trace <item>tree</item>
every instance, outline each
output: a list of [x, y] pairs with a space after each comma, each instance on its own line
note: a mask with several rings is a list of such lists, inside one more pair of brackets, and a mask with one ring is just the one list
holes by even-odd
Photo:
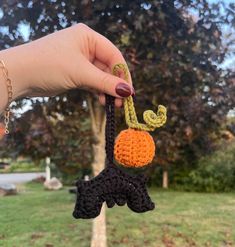
[[[211, 149], [213, 140], [211, 133], [215, 133], [226, 117], [227, 112], [234, 106], [234, 85], [230, 80], [232, 72], [218, 67], [231, 52], [232, 42], [223, 43], [221, 30], [224, 24], [234, 26], [234, 3], [224, 7], [222, 3], [210, 5], [205, 0], [149, 1], [108, 1], [104, 0], [98, 1], [51, 1], [42, 1], [0, 1], [4, 15], [1, 20], [2, 25], [9, 28], [9, 34], [4, 35], [4, 42], [1, 47], [6, 47], [23, 42], [23, 38], [19, 31], [19, 22], [30, 26], [30, 40], [37, 38], [70, 25], [79, 21], [84, 22], [113, 41], [120, 48], [127, 58], [132, 73], [134, 84], [137, 91], [136, 102], [139, 115], [147, 108], [152, 108], [160, 103], [168, 107], [168, 121], [166, 126], [153, 135], [157, 145], [157, 154], [154, 163], [163, 166], [165, 171], [164, 176], [167, 180], [167, 173], [171, 163], [180, 160], [185, 160], [189, 168], [193, 166], [196, 159]], [[70, 94], [64, 94], [57, 99], [52, 99], [46, 104], [47, 118], [56, 115], [66, 116], [66, 120], [57, 125], [50, 124], [51, 130], [69, 123], [73, 126], [69, 114], [75, 116], [80, 109], [90, 112], [91, 125], [93, 148], [95, 167], [101, 169], [104, 162], [104, 153], [100, 152], [103, 147], [102, 134], [103, 136], [104, 111], [97, 103], [97, 99], [79, 91], [73, 92], [79, 100], [74, 107]], [[119, 129], [123, 128], [123, 114], [119, 112], [117, 118]], [[152, 166], [148, 171], [150, 173], [156, 166]], [[105, 246], [105, 239], [100, 246]], [[81, 145], [80, 153], [85, 145]], [[88, 118], [86, 114], [84, 121]]]

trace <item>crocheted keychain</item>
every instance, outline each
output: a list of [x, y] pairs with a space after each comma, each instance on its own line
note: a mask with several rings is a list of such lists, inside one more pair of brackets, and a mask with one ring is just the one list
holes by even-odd
[[[153, 139], [147, 131], [153, 131], [157, 128], [165, 124], [166, 120], [166, 108], [159, 104], [157, 114], [150, 110], [144, 112], [143, 117], [145, 124], [138, 122], [135, 110], [132, 95], [124, 100], [124, 109], [126, 122], [129, 128], [120, 132], [115, 141], [115, 132], [114, 97], [106, 95], [106, 127], [105, 131], [106, 151], [106, 168], [97, 176], [88, 181], [80, 180], [76, 182], [77, 190], [77, 197], [73, 215], [76, 218], [88, 219], [97, 217], [100, 213], [103, 202], [106, 202], [107, 207], [111, 208], [116, 204], [119, 206], [127, 205], [132, 211], [140, 213], [155, 209], [155, 205], [151, 200], [148, 194], [146, 186], [147, 179], [144, 174], [129, 174], [114, 163], [114, 154], [117, 162], [126, 167], [131, 168], [138, 168], [148, 165], [153, 159], [155, 152], [155, 145]], [[124, 78], [127, 82], [129, 80], [127, 67], [123, 64], [116, 64], [113, 69], [113, 74], [117, 76], [121, 70], [124, 74]]]

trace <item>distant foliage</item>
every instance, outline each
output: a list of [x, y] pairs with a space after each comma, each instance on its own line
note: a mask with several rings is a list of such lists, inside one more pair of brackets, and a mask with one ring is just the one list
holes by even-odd
[[42, 164], [38, 165], [30, 161], [25, 160], [27, 161], [22, 160], [24, 161], [12, 162], [10, 165], [8, 169], [3, 172], [9, 173], [7, 172], [37, 172], [44, 171], [44, 166]]
[[193, 188], [197, 191], [213, 192], [228, 191], [235, 190], [235, 143], [232, 144], [234, 145], [230, 145], [216, 152], [212, 155], [203, 158], [199, 161], [197, 169], [190, 172], [189, 177], [189, 182]]
[[[158, 104], [166, 105], [168, 109], [168, 121], [165, 127], [152, 134], [157, 145], [157, 154], [155, 164], [168, 166], [180, 161], [187, 166], [185, 174], [194, 168], [194, 164], [198, 158], [212, 150], [214, 141], [212, 133], [217, 133], [226, 120], [227, 113], [235, 106], [234, 72], [217, 66], [225, 61], [228, 56], [234, 55], [234, 34], [229, 32], [234, 27], [235, 19], [235, 3], [224, 5], [219, 1], [214, 5], [205, 0], [180, 0], [126, 1], [122, 0], [114, 1], [101, 0], [97, 1], [88, 0], [80, 1], [49, 0], [43, 1], [5, 1], [0, 1], [0, 9], [3, 14], [0, 18], [1, 22], [0, 35], [0, 48], [10, 47], [25, 42], [18, 25], [23, 23], [29, 27], [29, 40], [33, 40], [78, 22], [83, 22], [107, 37], [119, 47], [127, 60], [136, 90], [136, 103], [139, 116], [147, 108], [156, 109]], [[56, 159], [55, 163], [65, 172], [69, 170], [74, 174], [73, 163], [78, 170], [80, 162], [86, 167], [92, 161], [91, 146], [95, 141], [88, 129], [81, 129], [88, 125], [90, 118], [87, 105], [87, 93], [78, 90], [72, 95], [68, 93], [44, 102], [43, 107], [44, 118], [48, 119], [27, 133], [27, 138], [24, 138], [26, 113], [15, 127], [18, 131], [12, 138], [12, 143], [20, 143], [14, 149], [8, 150], [8, 153], [16, 150], [20, 154], [28, 154], [35, 158], [51, 155]], [[119, 129], [123, 127], [123, 115], [119, 114], [117, 118], [117, 125]], [[42, 127], [47, 130], [48, 136], [36, 135]], [[199, 183], [196, 178], [198, 173], [191, 175], [195, 184]], [[34, 114], [38, 116], [37, 108], [32, 102]], [[225, 25], [227, 31], [225, 40], [222, 29]]]

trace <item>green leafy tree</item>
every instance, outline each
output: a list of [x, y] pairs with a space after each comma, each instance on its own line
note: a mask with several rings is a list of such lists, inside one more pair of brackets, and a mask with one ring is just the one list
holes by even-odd
[[[165, 127], [153, 134], [157, 147], [157, 155], [154, 163], [164, 166], [164, 186], [167, 187], [167, 172], [170, 164], [178, 160], [185, 160], [188, 165], [192, 166], [193, 162], [200, 156], [211, 149], [212, 137], [226, 117], [228, 111], [234, 107], [234, 84], [231, 79], [234, 75], [228, 70], [222, 70], [218, 65], [222, 63], [228, 55], [232, 53], [232, 36], [229, 38], [231, 42], [224, 42], [222, 34], [223, 25], [234, 25], [235, 21], [234, 16], [235, 7], [233, 3], [225, 7], [222, 3], [209, 5], [206, 0], [148, 1], [108, 1], [104, 0], [98, 1], [85, 0], [81, 1], [51, 1], [0, 1], [3, 14], [1, 25], [8, 28], [9, 32], [3, 38], [2, 47], [9, 47], [23, 42], [23, 38], [19, 30], [19, 24], [22, 23], [30, 27], [29, 41], [35, 39], [78, 22], [84, 22], [107, 37], [117, 45], [125, 55], [132, 73], [134, 84], [137, 92], [136, 101], [138, 113], [142, 113], [146, 108], [156, 108], [158, 104], [165, 104], [168, 109], [168, 121]], [[69, 92], [44, 104], [48, 119], [52, 116], [65, 116], [64, 120], [57, 125], [53, 125], [49, 120], [50, 131], [66, 127], [76, 128], [76, 124], [70, 116], [79, 116], [78, 112], [82, 109], [90, 112], [90, 129], [92, 133], [90, 137], [94, 156], [93, 169], [95, 175], [103, 168], [104, 160], [104, 110], [98, 103], [97, 98], [80, 91], [75, 91], [77, 102], [75, 108]], [[123, 128], [123, 114], [119, 112], [117, 121], [119, 129]], [[100, 241], [94, 237], [92, 242], [103, 242], [104, 247], [105, 237]], [[76, 149], [76, 153], [83, 152], [84, 145]], [[153, 173], [154, 165], [147, 171]], [[73, 138], [82, 138], [75, 134]], [[83, 119], [86, 123], [88, 115]], [[59, 145], [52, 148], [58, 149]], [[96, 223], [93, 228], [98, 228]]]

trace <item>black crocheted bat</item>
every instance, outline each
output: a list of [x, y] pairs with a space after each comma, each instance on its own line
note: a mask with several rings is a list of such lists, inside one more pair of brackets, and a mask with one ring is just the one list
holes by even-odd
[[80, 180], [76, 183], [77, 189], [77, 198], [75, 208], [73, 214], [74, 218], [79, 218], [88, 219], [97, 217], [100, 213], [103, 202], [106, 202], [107, 206], [110, 208], [116, 204], [120, 206], [127, 204], [128, 207], [135, 212], [140, 213], [155, 209], [155, 206], [148, 194], [146, 187], [146, 179], [144, 175], [131, 175], [119, 169], [113, 162], [113, 155], [115, 131], [114, 104], [114, 97], [106, 95], [106, 113], [107, 117], [105, 137], [106, 139], [106, 154], [107, 162], [106, 167], [100, 174], [89, 181]]
[[148, 211], [153, 210], [155, 206], [148, 195], [145, 183], [146, 183], [146, 179], [144, 175], [132, 175], [125, 173], [113, 164], [109, 164], [98, 176], [89, 181], [83, 181], [79, 180], [76, 185], [77, 185], [78, 192], [77, 199], [73, 215], [76, 218], [82, 218], [86, 219], [93, 218], [97, 217], [100, 213], [103, 202], [105, 202], [109, 208], [113, 207], [115, 203], [119, 206], [123, 206], [127, 203], [128, 207], [135, 212], [140, 213]]

